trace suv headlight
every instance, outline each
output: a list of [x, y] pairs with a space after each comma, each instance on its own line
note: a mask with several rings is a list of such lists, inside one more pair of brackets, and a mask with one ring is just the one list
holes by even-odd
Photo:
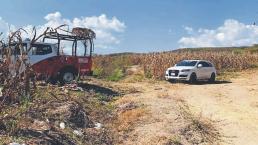
[[185, 69], [181, 70], [181, 72], [189, 72], [191, 70], [189, 69]]

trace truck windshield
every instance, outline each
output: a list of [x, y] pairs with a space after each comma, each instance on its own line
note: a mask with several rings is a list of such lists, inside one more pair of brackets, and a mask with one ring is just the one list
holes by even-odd
[[198, 61], [190, 61], [184, 60], [176, 64], [176, 66], [195, 66], [197, 62]]

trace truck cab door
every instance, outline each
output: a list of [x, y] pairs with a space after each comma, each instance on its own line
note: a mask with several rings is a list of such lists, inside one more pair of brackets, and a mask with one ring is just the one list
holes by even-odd
[[55, 56], [56, 56], [56, 52], [54, 50], [51, 45], [43, 44], [32, 44], [31, 49], [29, 53], [30, 54], [29, 56], [30, 64], [33, 65], [39, 62]]

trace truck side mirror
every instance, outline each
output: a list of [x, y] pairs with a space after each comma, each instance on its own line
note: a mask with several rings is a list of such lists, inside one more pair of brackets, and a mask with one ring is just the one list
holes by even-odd
[[202, 68], [204, 66], [202, 64], [198, 64], [197, 66], [198, 68]]

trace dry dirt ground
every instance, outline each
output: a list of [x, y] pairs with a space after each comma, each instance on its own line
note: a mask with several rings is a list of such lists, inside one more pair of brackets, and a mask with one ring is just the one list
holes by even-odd
[[182, 130], [186, 123], [180, 118], [179, 107], [181, 103], [187, 104], [192, 112], [200, 116], [200, 118], [208, 118], [216, 121], [215, 125], [222, 135], [222, 141], [205, 144], [223, 144], [246, 145], [253, 145], [258, 144], [258, 71], [256, 70], [246, 72], [242, 72], [228, 82], [218, 82], [215, 84], [204, 84], [191, 85], [183, 83], [178, 83], [172, 84], [168, 82], [162, 81], [157, 82], [153, 81], [131, 82], [121, 82], [115, 85], [130, 87], [133, 87], [141, 92], [125, 95], [122, 99], [128, 99], [144, 106], [148, 113], [141, 117], [141, 121], [135, 123], [134, 127], [123, 140], [122, 144], [166, 144], [170, 140], [172, 140], [171, 144], [179, 142], [183, 144], [194, 144], [196, 140], [192, 140], [186, 137], [182, 139], [180, 136], [185, 135]]

